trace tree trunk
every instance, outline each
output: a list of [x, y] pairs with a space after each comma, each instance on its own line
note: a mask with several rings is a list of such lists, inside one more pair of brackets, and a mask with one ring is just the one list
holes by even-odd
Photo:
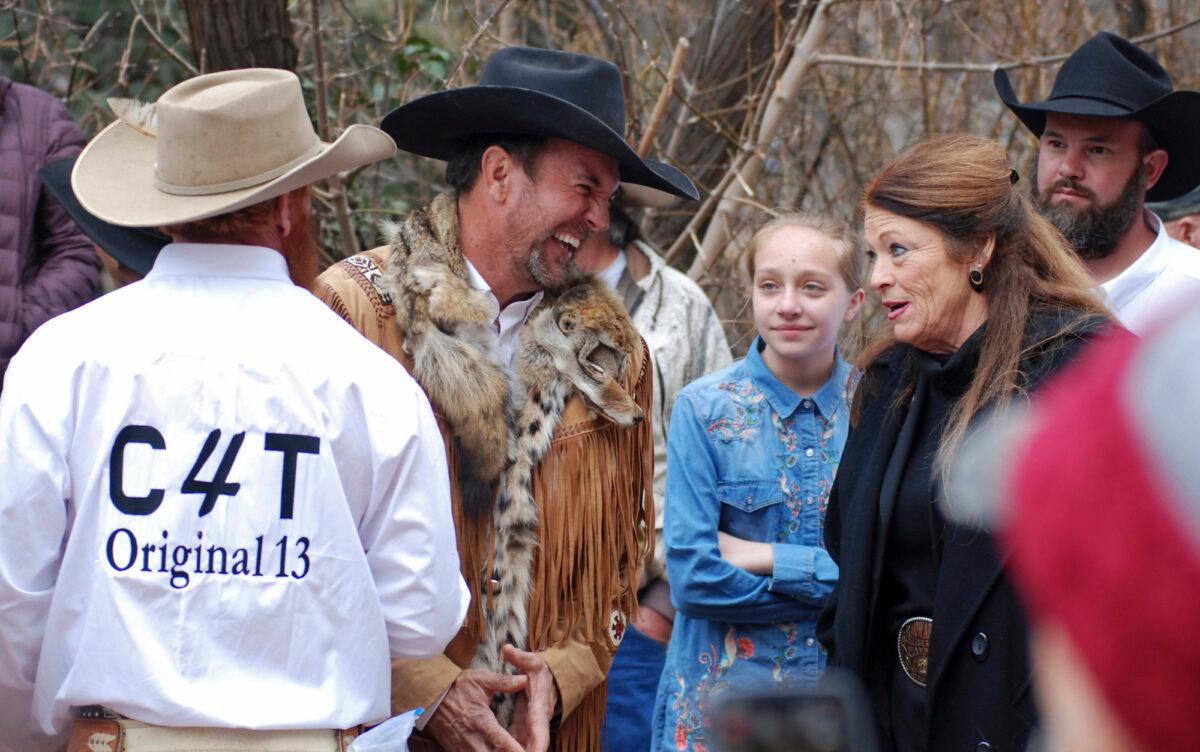
[[[787, 65], [763, 104], [763, 114], [756, 133], [749, 134], [751, 142], [764, 146], [775, 139], [788, 112], [788, 106], [798, 95], [801, 82], [810, 65], [825, 28], [825, 10], [830, 0], [820, 0], [795, 48]], [[731, 219], [739, 207], [738, 200], [745, 197], [748, 192], [747, 187], [758, 182], [764, 167], [763, 159], [755, 153], [738, 172], [738, 179], [729, 183], [721, 195], [722, 199], [706, 229], [701, 246], [688, 271], [692, 279], [699, 279], [711, 263], [713, 258], [726, 249], [732, 239]]]
[[291, 21], [285, 0], [184, 0], [193, 53], [197, 67], [202, 73], [241, 68], [258, 67], [279, 68], [294, 71], [298, 56], [298, 51], [292, 37]]
[[1116, 4], [1116, 8], [1120, 22], [1121, 33], [1128, 38], [1142, 35], [1151, 30], [1151, 11], [1146, 0], [1125, 0]]
[[[691, 45], [681, 81], [678, 85], [696, 110], [713, 114], [727, 134], [740, 138], [746, 123], [748, 98], [765, 75], [774, 53], [781, 20], [792, 17], [800, 0], [715, 0], [705, 20], [689, 40]], [[657, 144], [666, 146], [661, 156], [681, 167], [701, 186], [712, 188], [729, 168], [736, 146], [707, 122], [694, 118], [689, 108], [676, 104], [673, 108], [674, 115], [663, 128]], [[668, 243], [676, 237], [690, 217], [663, 217], [654, 231], [656, 241]]]

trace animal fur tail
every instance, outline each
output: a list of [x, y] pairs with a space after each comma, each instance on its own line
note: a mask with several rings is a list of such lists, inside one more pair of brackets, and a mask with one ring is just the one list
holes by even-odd
[[[503, 477], [493, 510], [495, 548], [492, 579], [498, 583], [485, 632], [472, 665], [500, 673], [514, 673], [513, 667], [504, 663], [501, 650], [506, 643], [523, 650], [528, 648], [528, 602], [531, 590], [533, 563], [539, 544], [539, 509], [532, 492], [532, 475], [538, 463], [549, 447], [563, 410], [570, 389], [564, 381], [556, 378], [541, 384], [526, 400], [516, 419], [514, 449], [509, 466]], [[511, 720], [513, 695], [501, 694], [494, 699], [493, 708], [502, 726]]]

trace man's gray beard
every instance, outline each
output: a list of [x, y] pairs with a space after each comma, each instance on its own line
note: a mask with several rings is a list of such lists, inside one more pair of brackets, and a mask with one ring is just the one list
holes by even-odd
[[546, 252], [543, 246], [540, 244], [532, 248], [527, 258], [527, 269], [534, 280], [544, 289], [556, 288], [564, 284], [566, 280], [579, 276], [580, 270], [573, 256], [568, 259], [561, 280], [551, 277], [551, 270], [545, 259]]
[[1105, 258], [1113, 252], [1121, 239], [1142, 213], [1145, 194], [1145, 172], [1139, 168], [1133, 174], [1116, 200], [1108, 206], [1093, 205], [1088, 209], [1077, 210], [1068, 202], [1051, 203], [1053, 188], [1040, 194], [1035, 191], [1034, 201], [1041, 214], [1057, 228], [1080, 257], [1084, 260], [1095, 260]]

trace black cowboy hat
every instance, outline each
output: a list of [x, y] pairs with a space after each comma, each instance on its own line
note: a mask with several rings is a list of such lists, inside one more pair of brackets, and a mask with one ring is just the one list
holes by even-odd
[[1134, 119], [1148, 126], [1159, 146], [1169, 153], [1168, 163], [1160, 179], [1147, 193], [1147, 201], [1160, 201], [1178, 197], [1200, 184], [1200, 147], [1195, 134], [1200, 125], [1200, 93], [1185, 90], [1175, 91], [1170, 76], [1152, 56], [1126, 39], [1108, 32], [1100, 32], [1087, 41], [1066, 60], [1057, 76], [1049, 98], [1040, 102], [1020, 103], [1005, 71], [999, 68], [994, 74], [994, 85], [1004, 104], [1039, 138], [1045, 128], [1046, 114], [1053, 113]]
[[619, 164], [621, 181], [651, 187], [694, 201], [699, 195], [691, 181], [681, 172], [652, 160], [644, 160], [625, 142], [625, 102], [621, 74], [614, 64], [582, 54], [526, 47], [507, 47], [496, 52], [488, 59], [479, 84], [430, 94], [405, 104], [387, 114], [380, 126], [403, 151], [446, 161], [471, 137], [487, 134], [521, 134], [557, 137], [573, 141], [615, 158]]
[[77, 156], [73, 156], [46, 165], [37, 172], [43, 184], [58, 201], [82, 230], [102, 249], [120, 263], [142, 276], [149, 272], [161, 248], [171, 242], [170, 238], [153, 230], [118, 226], [99, 219], [82, 207], [76, 197], [71, 185], [71, 175]]

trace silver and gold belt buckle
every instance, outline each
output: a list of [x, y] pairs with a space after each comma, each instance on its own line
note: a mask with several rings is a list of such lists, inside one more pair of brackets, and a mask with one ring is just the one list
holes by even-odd
[[898, 631], [897, 644], [900, 665], [909, 679], [924, 689], [927, 684], [933, 619], [926, 617], [912, 617], [905, 620]]

